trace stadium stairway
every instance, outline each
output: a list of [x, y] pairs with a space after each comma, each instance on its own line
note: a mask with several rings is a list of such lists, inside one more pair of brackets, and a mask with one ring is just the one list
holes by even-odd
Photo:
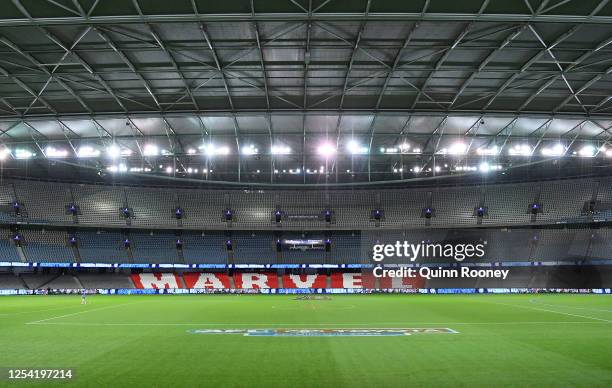
[[72, 277], [77, 285], [78, 285], [78, 287], [82, 289], [83, 288], [85, 288], [80, 280], [76, 275], [72, 275]]
[[28, 262], [28, 261], [22, 247], [20, 246], [16, 246], [16, 249], [19, 257], [22, 263], [23, 262]]
[[80, 253], [78, 247], [78, 245], [74, 245], [72, 248], [73, 253], [76, 261], [78, 263], [82, 262], [81, 259]]
[[21, 276], [19, 275], [16, 276], [16, 277], [19, 281], [21, 285], [22, 285], [25, 290], [26, 288], [27, 290], [28, 286]]

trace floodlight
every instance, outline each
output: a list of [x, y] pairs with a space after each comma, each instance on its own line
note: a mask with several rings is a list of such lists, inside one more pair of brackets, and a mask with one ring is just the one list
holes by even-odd
[[10, 149], [6, 148], [7, 147], [2, 147], [0, 150], [0, 160], [5, 160], [11, 153]]
[[159, 150], [157, 146], [154, 144], [148, 144], [143, 147], [143, 151], [142, 151], [144, 156], [155, 156], [159, 154]]
[[317, 150], [320, 155], [327, 157], [334, 155], [336, 152], [336, 148], [332, 145], [328, 143], [324, 143], [319, 146]]
[[596, 152], [596, 148], [591, 145], [584, 145], [579, 151], [579, 155], [582, 157], [594, 157]]
[[209, 157], [211, 157], [219, 155], [227, 155], [231, 152], [230, 151], [229, 147], [225, 146], [220, 146], [209, 143], [210, 144], [203, 145], [199, 147], [200, 149], [204, 150], [204, 153]]
[[479, 148], [477, 149], [477, 153], [478, 155], [489, 156], [494, 156], [498, 154], [499, 152], [499, 150], [497, 146], [495, 144], [494, 146], [487, 148]]
[[83, 146], [78, 149], [77, 153], [77, 157], [82, 158], [86, 158], [97, 157], [100, 155], [100, 151], [90, 146]]
[[252, 144], [242, 148], [242, 154], [247, 155], [255, 155], [259, 153], [259, 150]]
[[32, 152], [26, 149], [16, 149], [15, 152], [15, 158], [18, 159], [28, 159], [36, 155]]
[[542, 155], [545, 156], [560, 156], [564, 155], [566, 150], [564, 146], [562, 144], [558, 143], [553, 146], [549, 147], [546, 147], [541, 150]]
[[452, 144], [451, 145], [447, 150], [447, 153], [451, 155], [464, 155], [467, 151], [467, 146], [465, 143], [461, 142], [457, 142]]
[[533, 151], [532, 147], [528, 144], [516, 144], [510, 148], [508, 152], [509, 156], [529, 156], [531, 155]]
[[114, 144], [110, 146], [109, 146], [106, 151], [108, 156], [112, 158], [116, 158], [120, 156], [130, 156], [133, 152], [129, 149], [123, 149], [118, 146], [118, 145]]
[[68, 156], [68, 151], [64, 149], [58, 149], [52, 146], [48, 146], [45, 150], [45, 153], [48, 158], [64, 158]]
[[350, 153], [354, 155], [357, 154], [367, 154], [368, 152], [368, 148], [359, 144], [356, 140], [352, 140], [348, 143], [347, 148], [349, 152]]
[[286, 155], [291, 153], [291, 151], [290, 147], [282, 145], [275, 145], [271, 147], [271, 154], [276, 155]]

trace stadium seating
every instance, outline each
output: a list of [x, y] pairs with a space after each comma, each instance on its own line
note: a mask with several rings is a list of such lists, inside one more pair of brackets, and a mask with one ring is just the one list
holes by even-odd
[[28, 261], [37, 262], [71, 262], [75, 261], [75, 257], [72, 248], [68, 246], [68, 235], [66, 231], [60, 230], [30, 229], [24, 229], [21, 233], [24, 239], [23, 249]]
[[176, 246], [176, 236], [173, 232], [161, 231], [152, 231], [148, 233], [144, 232], [134, 232], [130, 233], [129, 238], [131, 242], [131, 251], [134, 263], [158, 263], [177, 262], [180, 260]]
[[[612, 220], [612, 178], [584, 178], [541, 182], [403, 189], [376, 191], [363, 189], [314, 191], [176, 189], [102, 185], [70, 184], [6, 179], [0, 186], [0, 221], [3, 225], [0, 237], [0, 261], [59, 262], [261, 264], [279, 263], [294, 264], [345, 264], [369, 262], [373, 244], [407, 240], [411, 242], [476, 241], [487, 242], [485, 261], [538, 261], [573, 262], [591, 259], [610, 259], [612, 230], [605, 225], [597, 229], [588, 228], [589, 222]], [[331, 252], [320, 249], [276, 249], [276, 238], [289, 239], [312, 238], [331, 240]], [[23, 240], [18, 249], [11, 238], [17, 225]], [[381, 209], [384, 215], [379, 221], [371, 219], [372, 209]], [[589, 213], [583, 209], [591, 200], [597, 203], [597, 211]], [[274, 221], [273, 211], [280, 208], [284, 214], [279, 224]], [[474, 209], [478, 206], [487, 207], [487, 214], [477, 218]], [[542, 205], [537, 214], [532, 214], [527, 207], [535, 202]], [[223, 210], [231, 208], [234, 215], [230, 221], [224, 219]], [[322, 215], [325, 208], [334, 211], [329, 223]], [[427, 206], [435, 211], [431, 218], [424, 217], [422, 213]], [[177, 220], [173, 211], [179, 206], [184, 216]], [[69, 235], [78, 238], [75, 247], [68, 243]], [[20, 215], [14, 211], [13, 202], [20, 203]], [[389, 258], [387, 263], [402, 263], [406, 260]], [[73, 203], [78, 210], [72, 214], [66, 209]], [[131, 242], [128, 250], [123, 242], [126, 237]], [[176, 242], [180, 238], [183, 249], [177, 249]], [[129, 210], [128, 218], [122, 211], [125, 207]], [[226, 249], [228, 239], [233, 249]]]
[[182, 238], [184, 242], [182, 251], [185, 263], [201, 263], [224, 264], [228, 263], [228, 253], [225, 245], [226, 237], [223, 233], [217, 232], [184, 232]]
[[[472, 186], [405, 189], [390, 189], [382, 191], [358, 190], [314, 191], [276, 191], [175, 189], [71, 184], [60, 184], [30, 181], [5, 181], [0, 187], [0, 222], [10, 223], [16, 219], [9, 206], [15, 199], [23, 204], [22, 222], [35, 224], [48, 223], [105, 226], [129, 226], [198, 229], [225, 229], [229, 224], [222, 218], [222, 211], [228, 207], [234, 210], [233, 227], [251, 228], [314, 230], [328, 227], [322, 219], [315, 219], [326, 208], [333, 209], [334, 215], [331, 227], [340, 229], [411, 228], [428, 226], [460, 227], [477, 226], [478, 222], [473, 209], [479, 205], [487, 206], [489, 214], [482, 219], [483, 225], [520, 225], [574, 221], [585, 222], [590, 220], [581, 212], [585, 202], [594, 199], [612, 205], [612, 180], [608, 178], [585, 178], [570, 180]], [[375, 208], [383, 209], [386, 217], [378, 224], [369, 219], [370, 211]], [[279, 226], [273, 220], [272, 213], [278, 207], [287, 215]], [[528, 205], [535, 202], [543, 204], [542, 211], [535, 217], [528, 212]], [[420, 212], [428, 205], [435, 209], [435, 216], [428, 222]], [[66, 213], [66, 206], [71, 203], [78, 205], [79, 213], [76, 217]], [[178, 205], [184, 210], [184, 216], [179, 222], [172, 213]], [[120, 211], [124, 206], [132, 210], [132, 216], [127, 220]]]
[[78, 240], [78, 250], [80, 255], [81, 261], [88, 262], [126, 262], [130, 261], [127, 251], [124, 247], [122, 234], [116, 231], [102, 230], [98, 231], [88, 230], [81, 230], [76, 233]]
[[113, 273], [79, 273], [78, 278], [84, 288], [88, 289], [99, 288], [134, 288], [134, 285], [127, 274]]
[[0, 229], [0, 261], [22, 261], [17, 249], [13, 241], [13, 233], [8, 229]]

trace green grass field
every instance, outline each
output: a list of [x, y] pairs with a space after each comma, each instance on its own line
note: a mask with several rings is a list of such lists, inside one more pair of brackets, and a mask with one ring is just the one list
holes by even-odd
[[[0, 297], [0, 367], [75, 368], [75, 379], [70, 383], [56, 383], [61, 386], [284, 387], [526, 386], [555, 386], [612, 387], [612, 296], [594, 295], [355, 295], [332, 296], [332, 300], [298, 301], [291, 296], [253, 295], [186, 295], [182, 296], [90, 296], [88, 305], [81, 306], [79, 296], [50, 296]], [[443, 327], [457, 330], [458, 334], [421, 334], [387, 337], [252, 337], [240, 335], [191, 334], [191, 329], [334, 328], [412, 328], [416, 327]], [[3, 380], [1, 386], [16, 386], [23, 384]]]

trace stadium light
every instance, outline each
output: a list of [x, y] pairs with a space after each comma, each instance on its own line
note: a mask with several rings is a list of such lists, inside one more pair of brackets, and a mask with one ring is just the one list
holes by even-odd
[[451, 145], [447, 150], [448, 154], [453, 155], [464, 155], [467, 151], [467, 146], [465, 143], [461, 142], [456, 142]]
[[291, 151], [290, 147], [282, 145], [275, 145], [271, 147], [271, 154], [274, 155], [287, 155], [291, 153]]
[[558, 143], [551, 147], [546, 147], [541, 150], [542, 155], [545, 156], [560, 156], [564, 155], [566, 151], [565, 147], [562, 144]]
[[320, 155], [327, 157], [333, 156], [336, 152], [336, 148], [332, 145], [328, 143], [324, 143], [319, 146], [317, 150]]
[[68, 151], [64, 149], [58, 149], [52, 146], [48, 146], [45, 150], [46, 157], [51, 158], [64, 158], [68, 156]]
[[15, 152], [15, 158], [18, 159], [28, 159], [36, 155], [32, 152], [26, 149], [16, 149]]
[[408, 153], [410, 150], [410, 144], [409, 144], [405, 142], [398, 146], [402, 154], [403, 153]]
[[9, 155], [10, 157], [11, 153], [10, 149], [4, 147], [0, 149], [0, 160], [5, 160]]
[[82, 158], [88, 158], [97, 157], [100, 155], [100, 151], [90, 146], [83, 146], [78, 149], [77, 153], [77, 157]]
[[259, 150], [252, 144], [249, 145], [242, 148], [242, 154], [247, 155], [255, 155], [259, 153]]
[[533, 152], [533, 151], [532, 147], [528, 144], [516, 144], [510, 148], [508, 152], [509, 156], [530, 156]]
[[487, 156], [493, 156], [498, 155], [499, 151], [498, 147], [495, 144], [494, 146], [487, 148], [478, 148], [476, 152], [477, 152], [478, 155]]
[[195, 149], [191, 148], [190, 147], [187, 151], [187, 154], [191, 155], [196, 154], [197, 151]]
[[395, 147], [381, 147], [380, 150], [381, 153], [390, 154], [395, 154], [399, 152], [399, 148]]
[[154, 144], [147, 144], [143, 147], [143, 151], [142, 151], [144, 156], [155, 156], [159, 154], [159, 148]]
[[219, 155], [229, 155], [230, 151], [229, 147], [225, 146], [218, 146], [211, 143], [205, 145], [201, 145], [199, 148], [203, 150], [205, 154], [209, 157], [211, 157]]
[[488, 173], [490, 170], [491, 169], [489, 163], [485, 162], [484, 162], [479, 165], [479, 171], [483, 173]]
[[582, 157], [594, 157], [596, 152], [596, 148], [591, 145], [585, 145], [579, 150], [578, 154]]
[[123, 149], [117, 145], [113, 144], [107, 148], [107, 155], [112, 158], [117, 158], [121, 156], [130, 156], [133, 152], [129, 149]]
[[347, 148], [349, 152], [350, 153], [354, 155], [359, 154], [367, 154], [368, 152], [368, 148], [359, 144], [356, 140], [352, 140], [348, 143]]

